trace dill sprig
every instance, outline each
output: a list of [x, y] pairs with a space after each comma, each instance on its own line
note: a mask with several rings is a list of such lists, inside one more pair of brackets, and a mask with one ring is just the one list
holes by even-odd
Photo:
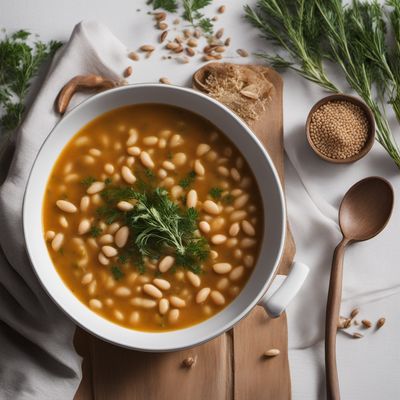
[[204, 238], [196, 236], [198, 212], [192, 208], [184, 209], [170, 199], [166, 190], [158, 188], [150, 192], [137, 194], [137, 202], [133, 210], [127, 213], [126, 220], [128, 226], [134, 236], [134, 243], [142, 256], [148, 256], [152, 258], [158, 258], [166, 254], [173, 254], [176, 259], [176, 264], [190, 269], [195, 272], [199, 272], [201, 268], [201, 263], [207, 259], [209, 251], [208, 244]]
[[3, 112], [0, 121], [0, 125], [1, 133], [10, 135], [13, 130], [18, 126], [22, 118], [25, 106], [25, 102], [30, 86], [31, 79], [37, 74], [44, 61], [54, 54], [57, 49], [61, 46], [62, 42], [51, 41], [47, 44], [37, 40], [30, 44], [30, 39], [31, 33], [24, 30], [20, 30], [10, 35], [5, 35], [0, 42], [0, 108]]
[[183, 5], [184, 11], [182, 17], [191, 24], [195, 28], [201, 28], [205, 34], [213, 34], [213, 24], [210, 18], [204, 16], [204, 14], [199, 11], [210, 4], [211, 4], [212, 0], [183, 0]]

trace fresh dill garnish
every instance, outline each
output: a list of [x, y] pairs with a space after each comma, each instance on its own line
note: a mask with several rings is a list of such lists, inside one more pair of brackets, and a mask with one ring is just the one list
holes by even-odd
[[122, 200], [126, 201], [130, 200], [135, 199], [138, 193], [133, 187], [127, 186], [109, 186], [101, 192], [101, 196], [106, 203], [117, 203]]
[[226, 205], [229, 205], [233, 203], [234, 197], [234, 196], [230, 194], [226, 194], [226, 195], [222, 197], [221, 201]]
[[88, 187], [97, 180], [94, 177], [90, 176], [87, 177], [81, 180], [81, 184]]
[[129, 261], [129, 254], [127, 253], [120, 253], [118, 256], [118, 260], [117, 258], [118, 263], [125, 264]]
[[177, 0], [155, 0], [153, 1], [152, 1], [154, 10], [155, 9], [160, 8], [165, 10], [169, 12], [176, 12], [178, 7], [178, 5]]
[[100, 236], [102, 232], [102, 229], [100, 227], [96, 226], [92, 226], [88, 232], [91, 237], [96, 238]]
[[196, 236], [198, 213], [195, 209], [191, 208], [187, 209], [182, 208], [168, 197], [168, 192], [164, 189], [158, 188], [154, 190], [137, 196], [137, 202], [133, 210], [129, 211], [126, 216], [126, 224], [130, 229], [134, 238], [134, 245], [142, 256], [148, 256], [152, 258], [158, 258], [166, 254], [173, 254], [176, 259], [176, 264], [184, 267], [190, 269], [195, 272], [199, 272], [201, 268], [201, 263], [207, 259], [209, 252], [208, 242], [205, 238]]
[[211, 19], [205, 17], [203, 13], [199, 11], [210, 4], [211, 4], [212, 0], [183, 0], [183, 5], [184, 11], [182, 17], [191, 24], [194, 28], [198, 28], [202, 29], [204, 33], [208, 34], [212, 34], [213, 30], [213, 25]]
[[148, 178], [153, 179], [155, 178], [155, 174], [154, 173], [151, 169], [147, 168], [144, 171], [144, 173]]
[[96, 216], [100, 219], [104, 220], [107, 225], [110, 225], [118, 220], [123, 218], [123, 212], [118, 209], [115, 206], [106, 205], [99, 207], [96, 211]]
[[173, 156], [173, 154], [170, 150], [167, 154], [167, 158], [168, 160], [172, 160]]
[[209, 191], [210, 196], [215, 200], [219, 200], [221, 197], [223, 191], [224, 190], [218, 187], [212, 187]]
[[109, 177], [107, 178], [106, 178], [104, 182], [105, 184], [106, 185], [110, 185], [112, 183], [112, 179]]
[[121, 269], [120, 267], [116, 266], [112, 266], [111, 268], [111, 272], [115, 281], [116, 279], [117, 281], [123, 278], [125, 274], [124, 273]]
[[178, 182], [178, 185], [185, 189], [189, 188], [193, 183], [196, 178], [196, 173], [192, 170], [183, 178]]
[[55, 52], [63, 43], [54, 41], [47, 43], [39, 41], [30, 42], [31, 33], [24, 30], [20, 30], [10, 35], [5, 35], [0, 42], [0, 108], [2, 111], [2, 115], [0, 119], [0, 126], [2, 133], [10, 134], [20, 123], [25, 107], [25, 102], [30, 86], [31, 79], [37, 74], [44, 61], [54, 54]]

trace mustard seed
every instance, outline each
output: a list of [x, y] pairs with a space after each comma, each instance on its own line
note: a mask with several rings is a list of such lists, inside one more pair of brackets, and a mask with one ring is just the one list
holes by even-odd
[[368, 138], [369, 124], [365, 113], [359, 106], [348, 101], [337, 100], [330, 101], [320, 107], [312, 114], [309, 128], [311, 140], [317, 149], [325, 156], [334, 159], [345, 159], [353, 156], [359, 153], [364, 146]]

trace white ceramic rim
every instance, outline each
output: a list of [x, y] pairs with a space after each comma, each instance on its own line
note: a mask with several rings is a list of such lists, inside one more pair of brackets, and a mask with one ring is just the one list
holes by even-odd
[[[194, 90], [171, 85], [155, 84], [136, 84], [116, 88], [97, 94], [87, 99], [67, 113], [55, 126], [46, 138], [39, 151], [29, 175], [28, 181], [23, 200], [23, 229], [28, 255], [34, 270], [41, 284], [50, 297], [75, 323], [95, 336], [114, 344], [131, 349], [155, 352], [171, 351], [188, 348], [210, 340], [230, 329], [250, 312], [258, 303], [267, 290], [274, 277], [282, 256], [286, 234], [286, 211], [283, 191], [279, 177], [270, 157], [256, 136], [241, 119], [225, 106], [212, 98]], [[32, 205], [36, 204], [34, 192], [36, 181], [42, 179], [38, 174], [38, 167], [45, 149], [53, 136], [67, 120], [73, 119], [75, 115], [85, 108], [105, 98], [121, 94], [126, 91], [149, 91], [153, 90], [169, 91], [171, 95], [178, 93], [178, 97], [185, 94], [191, 98], [210, 104], [213, 111], [226, 114], [251, 140], [264, 159], [272, 176], [280, 205], [279, 225], [280, 235], [275, 239], [280, 241], [273, 266], [268, 268], [270, 272], [266, 276], [265, 282], [246, 306], [240, 304], [242, 295], [255, 272], [254, 270], [245, 287], [236, 299], [220, 312], [214, 316], [200, 323], [190, 327], [166, 332], [146, 332], [125, 328], [101, 317], [93, 312], [76, 298], [64, 283], [51, 262], [42, 233], [38, 245], [36, 236], [38, 227], [32, 226]], [[261, 193], [265, 215], [265, 199], [262, 193], [260, 182], [253, 168], [253, 158], [245, 157], [253, 171]], [[223, 320], [222, 316], [231, 314], [235, 306], [241, 306], [241, 310], [222, 324], [216, 324], [216, 320]], [[42, 263], [48, 264], [49, 259], [53, 270], [58, 277], [58, 282], [53, 280], [52, 271], [43, 269]], [[131, 104], [154, 103], [152, 104], [170, 104], [169, 102], [155, 101], [139, 101]], [[186, 108], [207, 119], [203, 114], [182, 105], [176, 107]], [[257, 264], [254, 268], [258, 270], [263, 249], [261, 249]], [[215, 121], [211, 120], [212, 123], [225, 133], [223, 128], [219, 127]], [[77, 130], [70, 134], [69, 140], [79, 131]], [[124, 105], [109, 107], [109, 111]], [[45, 255], [41, 251], [45, 246], [46, 250]], [[96, 115], [100, 115], [108, 111], [101, 111]], [[40, 232], [42, 232], [42, 226], [40, 218]], [[264, 247], [265, 235], [265, 230], [262, 247]], [[56, 160], [61, 152], [56, 153]], [[151, 337], [151, 342], [144, 338]], [[40, 217], [43, 211], [40, 206]], [[236, 144], [231, 137], [226, 135]], [[54, 163], [50, 167], [51, 172]]]

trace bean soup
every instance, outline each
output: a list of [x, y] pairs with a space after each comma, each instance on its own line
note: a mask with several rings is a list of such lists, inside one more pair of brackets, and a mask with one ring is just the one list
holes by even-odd
[[144, 104], [118, 108], [100, 116], [81, 129], [69, 142], [57, 160], [48, 181], [43, 206], [43, 229], [49, 252], [55, 267], [65, 283], [77, 298], [97, 314], [119, 325], [142, 331], [167, 331], [191, 326], [215, 315], [236, 298], [248, 280], [256, 261], [262, 239], [263, 213], [259, 190], [248, 164], [228, 138], [211, 123], [197, 115], [182, 109], [160, 104]]

